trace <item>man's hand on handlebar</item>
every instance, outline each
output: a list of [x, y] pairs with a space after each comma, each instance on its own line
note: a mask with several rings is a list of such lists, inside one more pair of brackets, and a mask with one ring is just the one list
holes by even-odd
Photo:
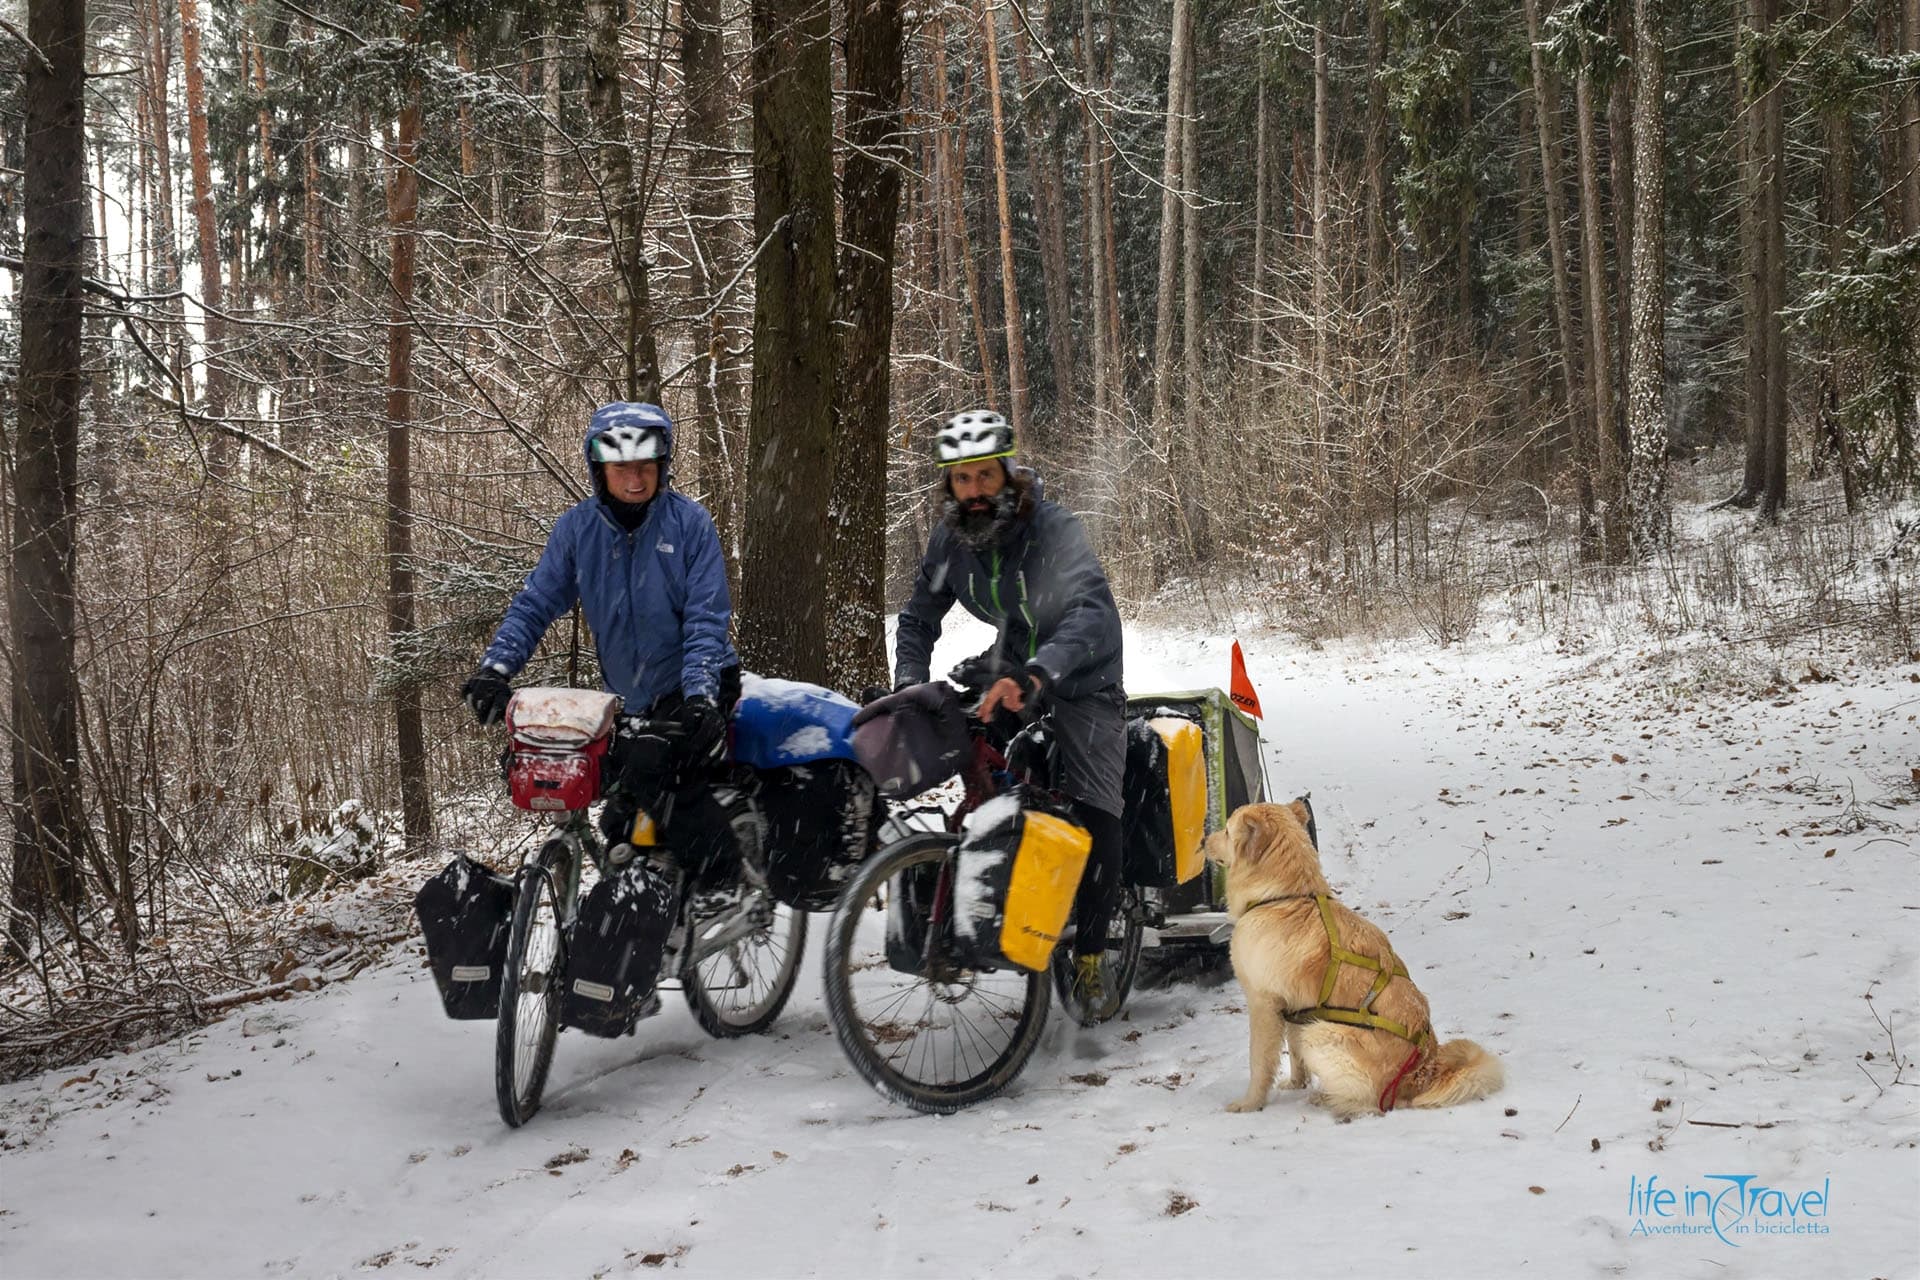
[[1013, 676], [1002, 677], [991, 686], [981, 700], [977, 714], [982, 721], [991, 722], [1001, 708], [1013, 713], [1025, 713], [1028, 720], [1039, 713], [1039, 705], [1045, 694], [1044, 678], [1034, 669], [1028, 668]]

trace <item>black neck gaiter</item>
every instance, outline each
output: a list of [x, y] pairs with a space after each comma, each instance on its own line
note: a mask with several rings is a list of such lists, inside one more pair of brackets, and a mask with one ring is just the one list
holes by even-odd
[[630, 533], [636, 530], [645, 520], [653, 499], [640, 503], [629, 503], [615, 498], [604, 490], [600, 495], [601, 501], [615, 521], [625, 530]]

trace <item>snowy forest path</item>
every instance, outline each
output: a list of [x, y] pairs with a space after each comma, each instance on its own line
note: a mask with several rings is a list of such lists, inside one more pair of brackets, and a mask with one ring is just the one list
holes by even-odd
[[[1567, 656], [1539, 647], [1329, 649], [1243, 634], [1263, 702], [1274, 795], [1314, 794], [1327, 874], [1344, 901], [1385, 928], [1428, 996], [1441, 1037], [1469, 1036], [1503, 1058], [1510, 1084], [1485, 1103], [1341, 1124], [1286, 1092], [1254, 1116], [1223, 1111], [1245, 1086], [1247, 1021], [1237, 985], [1217, 977], [1138, 990], [1125, 1020], [1088, 1034], [1053, 1027], [1011, 1093], [955, 1118], [929, 1119], [886, 1105], [848, 1069], [825, 1022], [815, 946], [791, 1005], [770, 1036], [709, 1041], [676, 998], [630, 1040], [562, 1036], [546, 1107], [525, 1130], [505, 1130], [491, 1107], [491, 1024], [446, 1022], [411, 944], [345, 984], [239, 1012], [184, 1039], [0, 1088], [0, 1271], [9, 1276], [108, 1275], [620, 1275], [666, 1267], [707, 1275], [1139, 1274], [1203, 1260], [1213, 1275], [1311, 1274], [1410, 1265], [1412, 1274], [1749, 1274], [1909, 1274], [1920, 1162], [1911, 1026], [1916, 1008], [1915, 711], [1913, 667], [1754, 678], [1695, 654]], [[1702, 1220], [1629, 1213], [1629, 1191], [1653, 1176], [1676, 1191], [1742, 1172], [1795, 1194], [1827, 1187], [1826, 1235], [1647, 1238], [1635, 1228]], [[1186, 688], [1225, 676], [1227, 637], [1129, 630], [1130, 690]], [[951, 663], [981, 637], [958, 626], [937, 656]]]

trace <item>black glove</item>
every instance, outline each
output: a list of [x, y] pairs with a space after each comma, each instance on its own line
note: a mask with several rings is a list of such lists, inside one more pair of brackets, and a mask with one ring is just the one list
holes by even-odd
[[719, 764], [725, 760], [727, 721], [710, 697], [696, 696], [683, 701], [676, 717], [684, 730], [682, 749], [684, 760], [694, 766]]
[[501, 722], [504, 718], [512, 693], [508, 677], [490, 665], [482, 664], [463, 685], [461, 691], [462, 699], [481, 725], [488, 726]]
[[1006, 672], [997, 651], [990, 650], [963, 660], [952, 668], [948, 676], [949, 680], [964, 689], [975, 692], [981, 692], [992, 686]]
[[903, 685], [893, 688], [880, 684], [871, 684], [864, 688], [859, 700], [862, 706], [868, 705], [884, 697], [889, 696], [891, 692], [897, 691], [897, 687], [907, 687]]
[[1014, 674], [1013, 678], [1023, 686], [1023, 718], [1030, 722], [1040, 714], [1050, 690], [1050, 682], [1044, 670], [1035, 664], [1029, 664]]

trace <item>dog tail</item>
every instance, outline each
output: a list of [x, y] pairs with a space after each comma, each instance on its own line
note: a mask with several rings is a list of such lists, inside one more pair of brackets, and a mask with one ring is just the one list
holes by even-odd
[[1430, 1083], [1404, 1105], [1432, 1109], [1484, 1098], [1499, 1090], [1504, 1083], [1504, 1070], [1498, 1058], [1471, 1040], [1457, 1039], [1441, 1044], [1433, 1060], [1435, 1073]]

